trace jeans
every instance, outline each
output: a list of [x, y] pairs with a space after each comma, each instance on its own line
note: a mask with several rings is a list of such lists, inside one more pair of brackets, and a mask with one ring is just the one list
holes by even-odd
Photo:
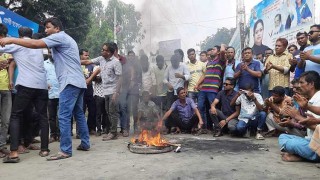
[[96, 110], [96, 120], [97, 132], [102, 132], [102, 128], [107, 128], [109, 131], [109, 125], [107, 125], [107, 115], [105, 109], [105, 97], [95, 96]]
[[234, 134], [240, 136], [242, 136], [247, 133], [246, 132], [248, 128], [253, 130], [257, 129], [258, 130], [262, 130], [263, 127], [265, 123], [266, 119], [266, 114], [264, 111], [260, 111], [258, 115], [255, 120], [249, 120], [247, 124], [245, 121], [239, 120], [233, 119], [235, 120], [230, 120], [228, 124], [228, 127], [231, 134]]
[[188, 97], [192, 99], [193, 99], [193, 100], [197, 105], [198, 101], [198, 92], [188, 92]]
[[281, 134], [279, 137], [279, 146], [282, 151], [285, 151], [291, 154], [299, 155], [301, 157], [308, 160], [313, 161], [320, 161], [320, 157], [313, 151], [311, 150], [309, 146], [310, 140], [307, 139], [302, 137], [294, 136], [296, 135]]
[[112, 95], [106, 95], [105, 98], [105, 109], [109, 120], [110, 126], [110, 132], [114, 134], [117, 134], [117, 127], [119, 115], [119, 105], [116, 99], [116, 102], [112, 102], [112, 96], [114, 95], [110, 94]]
[[0, 111], [1, 115], [0, 126], [0, 148], [5, 145], [6, 145], [6, 142], [9, 125], [10, 115], [11, 114], [12, 102], [11, 91], [7, 90], [0, 90]]
[[48, 113], [49, 117], [50, 131], [50, 137], [60, 137], [60, 133], [58, 128], [59, 126], [57, 119], [58, 106], [59, 102], [59, 98], [55, 98], [53, 99], [49, 99], [48, 102]]
[[131, 94], [130, 95], [129, 90], [122, 90], [122, 93], [121, 91], [119, 99], [120, 115], [120, 125], [122, 130], [129, 130], [130, 124], [130, 116], [131, 112], [133, 114], [134, 122], [134, 128], [136, 131], [137, 127], [137, 115], [139, 99], [138, 94]]
[[71, 156], [72, 154], [72, 149], [71, 126], [71, 121], [72, 115], [75, 117], [77, 124], [81, 141], [81, 146], [86, 149], [90, 148], [88, 128], [83, 110], [83, 98], [85, 89], [82, 89], [75, 86], [69, 84], [64, 88], [60, 94], [59, 103], [59, 116], [60, 140], [60, 148], [62, 152], [67, 154]]
[[212, 103], [215, 98], [217, 94], [218, 93], [212, 92], [208, 92], [200, 91], [198, 94], [198, 106], [201, 116], [203, 120], [203, 128], [206, 129], [208, 124], [208, 120], [206, 114], [206, 110], [205, 101], [208, 100], [210, 104]]
[[19, 143], [21, 123], [31, 125], [32, 128], [32, 120], [29, 118], [24, 118], [23, 115], [24, 111], [29, 108], [31, 109], [28, 113], [32, 113], [32, 104], [34, 105], [35, 109], [39, 116], [40, 122], [41, 136], [40, 134], [41, 140], [41, 151], [48, 151], [49, 135], [49, 125], [47, 117], [47, 111], [48, 91], [43, 89], [38, 89], [30, 88], [19, 85], [17, 88], [17, 92], [16, 97], [13, 104], [10, 120], [10, 134], [11, 140], [10, 151], [17, 151]]
[[93, 96], [84, 96], [83, 110], [85, 114], [87, 108], [88, 110], [88, 114], [87, 123], [89, 131], [96, 131], [96, 107], [95, 102]]

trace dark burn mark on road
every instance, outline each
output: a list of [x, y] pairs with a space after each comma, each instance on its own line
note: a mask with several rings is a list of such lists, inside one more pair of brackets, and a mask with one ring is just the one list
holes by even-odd
[[197, 151], [195, 152], [201, 151], [205, 151], [221, 153], [233, 153], [237, 154], [242, 152], [243, 153], [261, 150], [267, 150], [269, 149], [265, 146], [267, 145], [259, 144], [255, 144], [250, 141], [242, 141], [222, 140], [208, 140], [190, 139], [186, 139], [178, 142], [182, 144], [182, 148], [189, 151]]

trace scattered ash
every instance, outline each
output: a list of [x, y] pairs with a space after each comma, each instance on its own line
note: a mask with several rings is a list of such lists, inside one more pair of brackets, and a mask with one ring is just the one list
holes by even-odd
[[243, 153], [247, 152], [256, 151], [268, 151], [268, 147], [266, 145], [260, 144], [255, 144], [250, 141], [242, 141], [222, 140], [213, 140], [189, 139], [185, 139], [181, 141], [180, 140], [181, 145], [184, 150], [191, 151], [199, 152], [200, 151], [206, 151], [220, 153], [237, 154], [243, 152]]

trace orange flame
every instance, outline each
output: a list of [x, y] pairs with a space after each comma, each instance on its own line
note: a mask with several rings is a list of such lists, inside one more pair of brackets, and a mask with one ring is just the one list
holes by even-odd
[[146, 130], [142, 130], [142, 131], [139, 136], [138, 139], [134, 138], [131, 139], [131, 142], [134, 143], [140, 143], [145, 144], [149, 146], [166, 146], [168, 145], [168, 141], [163, 138], [162, 137], [160, 133], [157, 133], [157, 135], [153, 136], [153, 133], [150, 131]]

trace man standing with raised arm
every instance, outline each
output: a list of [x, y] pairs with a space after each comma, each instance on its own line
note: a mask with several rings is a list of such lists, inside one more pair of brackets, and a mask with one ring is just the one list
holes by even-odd
[[60, 87], [59, 116], [60, 136], [61, 134], [60, 147], [60, 152], [46, 160], [58, 160], [68, 158], [72, 156], [72, 151], [71, 124], [71, 118], [73, 114], [76, 118], [81, 140], [81, 143], [77, 149], [86, 151], [90, 149], [88, 128], [86, 122], [83, 110], [83, 96], [86, 88], [86, 84], [81, 67], [78, 47], [75, 41], [63, 31], [63, 27], [61, 21], [55, 17], [50, 17], [44, 23], [45, 27], [45, 31], [48, 37], [39, 40], [31, 39], [5, 38], [0, 40], [0, 45], [4, 46], [8, 44], [15, 44], [30, 48], [49, 48], [51, 49], [57, 76]]

